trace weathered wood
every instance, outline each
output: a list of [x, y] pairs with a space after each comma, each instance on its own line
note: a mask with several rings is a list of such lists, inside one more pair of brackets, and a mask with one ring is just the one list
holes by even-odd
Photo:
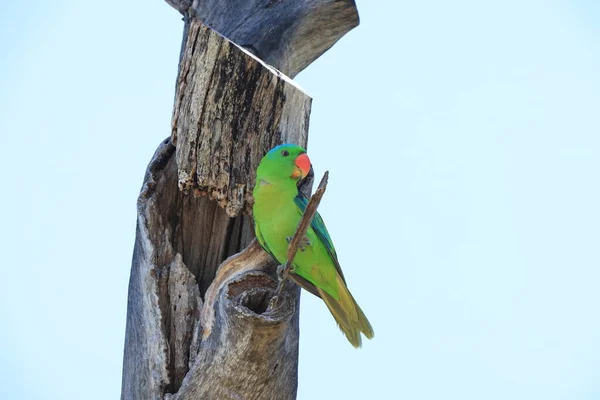
[[298, 349], [298, 326], [292, 320], [297, 304], [297, 288], [291, 287], [291, 292], [284, 292], [277, 307], [268, 307], [276, 283], [270, 275], [260, 271], [272, 272], [275, 264], [255, 241], [247, 249], [224, 262], [206, 296], [206, 305], [202, 311], [202, 342], [194, 366], [186, 378], [180, 390], [172, 399], [229, 399], [266, 400], [291, 399], [295, 398]]
[[292, 78], [326, 51], [345, 34], [359, 24], [359, 17], [354, 0], [241, 0], [167, 0], [167, 2], [186, 16], [193, 16], [236, 43], [247, 48], [268, 64], [273, 66]]
[[[187, 375], [193, 373], [196, 378], [187, 378], [189, 390], [199, 391], [196, 380], [217, 382], [233, 370], [240, 380], [247, 374], [247, 382], [255, 382], [259, 368], [247, 368], [249, 363], [272, 365], [274, 360], [281, 360], [278, 365], [280, 377], [295, 394], [295, 385], [289, 385], [296, 380], [298, 321], [294, 314], [299, 297], [297, 288], [290, 285], [287, 289], [288, 301], [266, 312], [266, 305], [276, 281], [264, 273], [274, 274], [275, 265], [268, 255], [256, 244], [224, 262], [209, 288], [205, 290], [203, 303], [197, 282], [186, 263], [186, 257], [193, 263], [200, 262], [187, 253], [183, 244], [187, 239], [180, 216], [172, 214], [169, 210], [184, 210], [186, 202], [195, 202], [198, 207], [206, 200], [181, 193], [177, 186], [174, 148], [168, 140], [159, 147], [148, 168], [143, 188], [138, 201], [138, 225], [129, 291], [127, 326], [124, 360], [122, 399], [162, 399], [166, 393], [176, 393]], [[254, 355], [252, 359], [233, 364], [220, 364], [218, 359], [207, 362], [210, 355], [243, 354], [251, 349], [240, 345], [246, 341], [222, 341], [223, 337], [233, 337], [237, 333], [241, 339], [246, 335], [265, 339], [275, 333], [287, 338], [284, 346], [260, 353], [262, 358]], [[235, 229], [226, 229], [230, 236], [226, 235], [220, 240], [238, 244], [241, 236], [230, 235]], [[266, 318], [279, 328], [265, 328], [259, 321]], [[206, 368], [214, 363], [225, 366], [230, 369]], [[258, 279], [253, 274], [257, 271], [263, 271]], [[254, 391], [259, 389], [250, 385], [247, 390]], [[247, 398], [248, 393], [241, 391], [240, 396]], [[249, 309], [240, 314], [240, 306]], [[290, 391], [289, 396], [280, 398], [294, 398]], [[231, 228], [235, 219], [229, 219]], [[222, 348], [215, 353], [216, 346]], [[241, 320], [247, 316], [249, 321]], [[178, 398], [187, 398], [180, 394]]]
[[169, 274], [167, 286], [169, 305], [167, 320], [170, 321], [168, 342], [170, 351], [169, 365], [168, 369], [173, 372], [171, 385], [174, 389], [180, 386], [193, 361], [189, 357], [195, 357], [195, 353], [189, 351], [192, 345], [195, 334], [200, 327], [199, 322], [199, 312], [203, 307], [203, 303], [200, 297], [199, 288], [194, 276], [184, 264], [181, 254], [177, 253], [169, 267]]
[[174, 255], [170, 237], [175, 227], [167, 219], [160, 216], [162, 203], [176, 203], [179, 191], [175, 180], [169, 180], [162, 172], [168, 165], [175, 166], [171, 161], [175, 148], [166, 140], [158, 148], [148, 168], [141, 193], [138, 200], [138, 221], [129, 287], [121, 399], [161, 399], [169, 383], [168, 360], [168, 346], [166, 338], [166, 311], [164, 302], [159, 300], [161, 297], [166, 301], [168, 297], [165, 292], [164, 278], [168, 272], [166, 266], [170, 265]]
[[[227, 257], [240, 251], [250, 240], [248, 217], [230, 218], [225, 208], [236, 200], [238, 214], [251, 203], [241, 187], [252, 189], [253, 174], [260, 159], [268, 149], [282, 141], [306, 144], [310, 98], [283, 76], [213, 31], [198, 24], [198, 41], [183, 65], [189, 65], [185, 82], [181, 87], [180, 116], [174, 115], [174, 132], [178, 133], [177, 149], [169, 139], [160, 146], [149, 166], [138, 204], [138, 225], [130, 285], [123, 379], [122, 399], [156, 399], [170, 393], [177, 393], [185, 379], [187, 391], [206, 393], [207, 382], [224, 383], [234, 374], [240, 382], [248, 381], [243, 392], [236, 392], [236, 385], [228, 384], [228, 391], [247, 399], [261, 392], [264, 399], [272, 389], [281, 392], [284, 385], [289, 391], [282, 399], [294, 397], [297, 368], [297, 346], [298, 324], [295, 307], [299, 297], [298, 290], [291, 285], [287, 294], [289, 300], [261, 315], [262, 302], [268, 301], [274, 281], [263, 273], [258, 280], [252, 273], [238, 276], [233, 287], [222, 276], [229, 268], [227, 263], [219, 267], [222, 272], [215, 281], [216, 266]], [[208, 150], [212, 157], [190, 157], [192, 169], [198, 165], [208, 171], [204, 176], [215, 178], [203, 186], [209, 196], [195, 197], [198, 187], [181, 185], [180, 151]], [[216, 197], [219, 182], [237, 187], [242, 196]], [[265, 370], [261, 366], [278, 365], [278, 378], [263, 384]], [[269, 350], [256, 354], [250, 350], [269, 338], [273, 339]], [[270, 258], [256, 246], [247, 250], [264, 262]], [[249, 259], [241, 267], [249, 270], [260, 269], [264, 266]], [[237, 101], [253, 85], [258, 88], [245, 102]], [[218, 138], [213, 128], [217, 119], [224, 127]], [[212, 47], [212, 43], [220, 49], [210, 58], [206, 52]], [[208, 70], [219, 71], [210, 73], [217, 79], [203, 79]], [[200, 315], [214, 315], [213, 324], [208, 323], [209, 318], [200, 319]], [[247, 123], [241, 124], [231, 117], [242, 118], [241, 112]], [[243, 357], [246, 352], [254, 354], [250, 360]], [[231, 355], [217, 363], [216, 357]], [[199, 147], [192, 145], [194, 141], [203, 142]], [[221, 205], [211, 200], [211, 194]], [[184, 393], [176, 398], [186, 399]], [[238, 288], [233, 296], [232, 287]]]
[[230, 216], [235, 216], [244, 211], [250, 214], [255, 172], [261, 158], [269, 149], [282, 142], [306, 144], [311, 99], [289, 79], [198, 21], [192, 21], [181, 61], [172, 125], [172, 141], [177, 147], [176, 153], [179, 172], [179, 185], [181, 190], [196, 189], [213, 200], [217, 200]]
[[[287, 78], [192, 18], [197, 17], [275, 67], [291, 76], [295, 75], [359, 22], [353, 1], [313, 0], [300, 1], [166, 0], [186, 16], [173, 116], [172, 137], [161, 143], [149, 165], [138, 202], [138, 221], [129, 288], [121, 399], [216, 399], [227, 398], [262, 399], [294, 399], [296, 394], [297, 374], [299, 288], [289, 282], [278, 305], [268, 307], [275, 285], [273, 264], [256, 244], [246, 247], [253, 238], [252, 221], [243, 212], [251, 209], [254, 172], [261, 156], [271, 147], [284, 141], [306, 146], [310, 99]], [[310, 190], [312, 175], [301, 188], [306, 192]]]

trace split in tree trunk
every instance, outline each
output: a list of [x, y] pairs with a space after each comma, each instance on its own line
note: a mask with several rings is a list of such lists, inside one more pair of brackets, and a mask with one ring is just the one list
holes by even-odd
[[[123, 376], [122, 399], [210, 399], [233, 398], [256, 399], [295, 399], [297, 380], [299, 288], [289, 282], [276, 307], [267, 308], [276, 286], [275, 263], [253, 240], [253, 228], [247, 212], [251, 209], [255, 170], [261, 157], [272, 147], [283, 142], [306, 145], [311, 100], [285, 76], [190, 16], [196, 16], [293, 77], [358, 23], [354, 2], [345, 1], [250, 2], [226, 1], [182, 2], [171, 0], [171, 4], [187, 15], [175, 100], [171, 138], [161, 143], [150, 163], [138, 202], [138, 222], [129, 288]], [[309, 192], [311, 179], [302, 189]]]

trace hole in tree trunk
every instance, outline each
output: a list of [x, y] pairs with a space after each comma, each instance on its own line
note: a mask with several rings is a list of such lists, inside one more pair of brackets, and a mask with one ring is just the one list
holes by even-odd
[[240, 297], [240, 304], [245, 307], [257, 314], [263, 314], [267, 309], [271, 298], [273, 294], [271, 290], [267, 290], [263, 288], [257, 288], [244, 292]]
[[263, 273], [249, 273], [238, 280], [229, 284], [228, 296], [232, 298], [238, 297], [236, 303], [259, 315], [263, 314], [266, 312], [276, 286], [276, 282], [270, 277]]

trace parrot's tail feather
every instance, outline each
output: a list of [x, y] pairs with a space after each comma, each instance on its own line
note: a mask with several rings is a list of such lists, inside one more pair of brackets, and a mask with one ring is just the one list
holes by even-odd
[[324, 301], [342, 331], [353, 346], [357, 348], [361, 347], [362, 341], [361, 336], [361, 332], [370, 340], [374, 335], [373, 330], [368, 320], [348, 290], [342, 278], [338, 276], [338, 286], [339, 300], [337, 300], [322, 289], [316, 288], [320, 296]]
[[350, 343], [356, 348], [361, 347], [362, 342], [361, 340], [360, 331], [356, 327], [351, 324], [345, 311], [342, 307], [340, 302], [339, 302], [326, 292], [318, 288], [321, 297], [324, 301], [337, 323], [339, 327], [345, 335]]
[[356, 308], [358, 313], [358, 319], [360, 324], [360, 328], [362, 332], [368, 339], [372, 339], [374, 336], [374, 331], [371, 325], [366, 316], [362, 310], [355, 301]]

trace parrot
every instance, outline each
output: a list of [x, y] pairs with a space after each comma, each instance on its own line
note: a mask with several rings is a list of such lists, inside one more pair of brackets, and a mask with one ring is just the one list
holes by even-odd
[[[270, 150], [261, 160], [257, 169], [256, 180], [253, 191], [254, 203], [252, 209], [257, 239], [263, 249], [282, 265], [286, 264], [289, 243], [295, 232], [309, 200], [298, 189], [299, 182], [307, 176], [311, 169], [311, 162], [304, 148], [293, 144], [282, 144]], [[349, 291], [337, 257], [336, 251], [322, 218], [317, 211], [294, 259], [287, 277], [312, 294], [322, 299], [350, 343], [357, 349], [362, 345], [361, 333], [369, 339], [373, 338], [374, 332], [367, 318]]]

